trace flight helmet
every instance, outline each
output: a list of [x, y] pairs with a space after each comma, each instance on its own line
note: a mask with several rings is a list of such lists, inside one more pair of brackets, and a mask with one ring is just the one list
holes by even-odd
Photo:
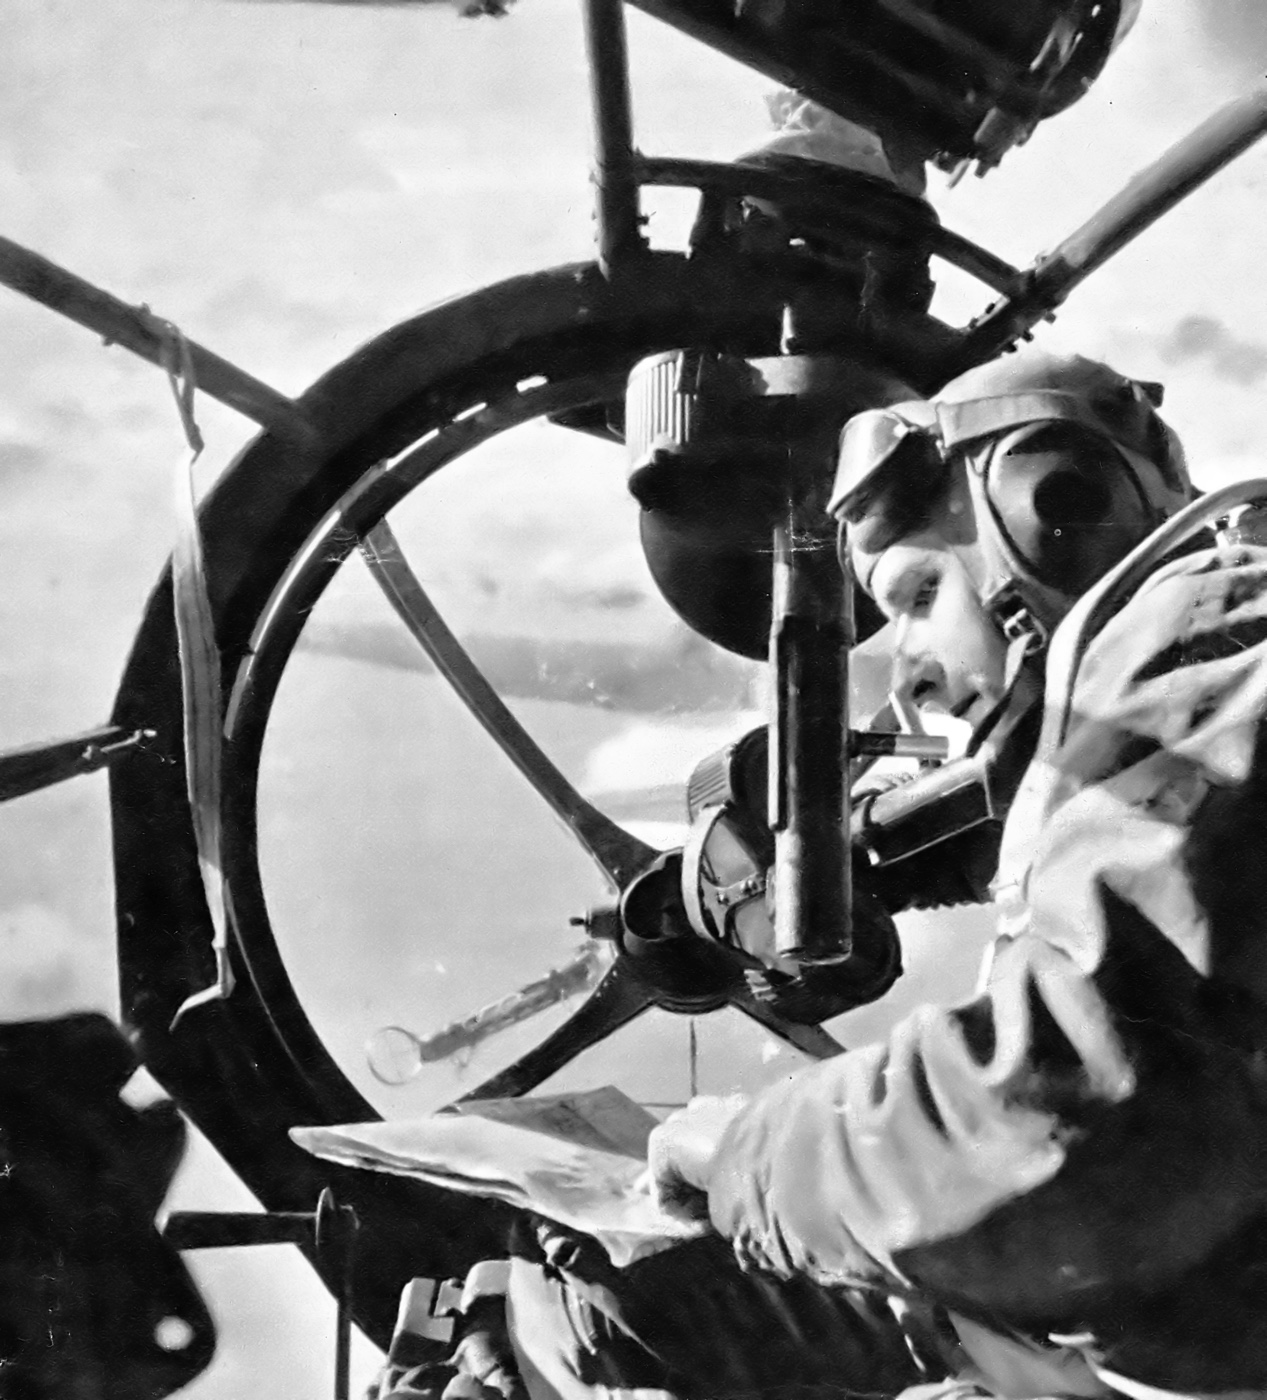
[[946, 496], [955, 464], [964, 463], [986, 566], [981, 598], [1008, 637], [1025, 627], [1043, 639], [1084, 591], [1194, 496], [1180, 440], [1158, 414], [1162, 386], [1133, 380], [1094, 360], [1028, 348], [956, 377], [934, 399], [910, 401], [857, 414], [845, 425], [831, 509], [843, 526], [863, 587], [877, 551], [931, 521]]

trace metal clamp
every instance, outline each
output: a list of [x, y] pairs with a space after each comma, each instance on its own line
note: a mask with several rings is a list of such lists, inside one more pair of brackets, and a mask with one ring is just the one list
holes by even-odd
[[251, 1246], [286, 1243], [311, 1246], [336, 1279], [335, 1400], [349, 1400], [351, 1305], [354, 1253], [359, 1220], [353, 1207], [337, 1204], [333, 1191], [328, 1187], [322, 1190], [314, 1212], [171, 1212], [162, 1225], [162, 1236], [178, 1250]]
[[1048, 630], [1035, 616], [1023, 598], [1015, 582], [1008, 579], [983, 600], [983, 605], [1010, 644], [1027, 638], [1031, 644], [1028, 649], [1031, 653], [1045, 647], [1049, 639]]

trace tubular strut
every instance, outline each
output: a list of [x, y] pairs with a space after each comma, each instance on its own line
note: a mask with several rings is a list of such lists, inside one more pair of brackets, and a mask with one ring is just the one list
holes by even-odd
[[1050, 315], [1084, 279], [1198, 187], [1267, 134], [1267, 83], [1222, 107], [1140, 173], [1080, 227], [1021, 275], [1019, 287], [991, 307], [969, 328], [953, 358], [947, 378], [989, 360], [1021, 339], [1041, 320]]
[[23, 746], [0, 753], [0, 802], [26, 795], [78, 775], [90, 773], [105, 767], [140, 746], [154, 732], [143, 730], [127, 731], [115, 725], [104, 725], [77, 735]]
[[[146, 306], [137, 307], [124, 302], [29, 249], [0, 236], [0, 283], [100, 334], [107, 344], [117, 343], [161, 368], [171, 336], [171, 324], [154, 315]], [[316, 437], [314, 426], [292, 400], [192, 340], [187, 342], [197, 387], [263, 427], [304, 445]]]
[[337, 1277], [333, 1400], [349, 1400], [352, 1284], [354, 1251], [360, 1223], [353, 1207], [338, 1203], [329, 1186], [322, 1191], [314, 1212], [216, 1212], [182, 1211], [170, 1213], [161, 1231], [167, 1241], [180, 1251], [287, 1243], [297, 1244], [326, 1257]]
[[[165, 369], [172, 384], [190, 450], [189, 472], [203, 447], [193, 415], [195, 389], [200, 389], [301, 449], [316, 443], [315, 427], [294, 402], [236, 366], [189, 340], [178, 328], [150, 311], [124, 302], [29, 249], [0, 236], [0, 282]], [[226, 947], [229, 895], [221, 877], [219, 846], [219, 662], [205, 579], [191, 475], [185, 474], [178, 500], [180, 523], [172, 566], [185, 702], [186, 767], [190, 775], [190, 803], [213, 928], [217, 971], [215, 984], [187, 999], [177, 1011], [177, 1021], [190, 1008], [227, 996], [234, 985]], [[62, 741], [0, 756], [0, 800], [103, 766], [135, 744], [141, 736], [122, 736], [111, 727], [71, 741]]]

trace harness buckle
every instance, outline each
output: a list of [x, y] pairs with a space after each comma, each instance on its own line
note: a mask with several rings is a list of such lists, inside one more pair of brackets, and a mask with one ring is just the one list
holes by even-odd
[[1025, 642], [1025, 655], [1031, 655], [1045, 647], [1049, 640], [1049, 631], [1036, 617], [1022, 596], [1015, 582], [1010, 580], [1000, 585], [983, 600], [983, 604], [1009, 644]]

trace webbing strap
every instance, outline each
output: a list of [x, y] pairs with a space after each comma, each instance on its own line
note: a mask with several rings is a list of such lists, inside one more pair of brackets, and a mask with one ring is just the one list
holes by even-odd
[[174, 1028], [188, 1010], [228, 996], [235, 985], [228, 950], [229, 896], [222, 866], [221, 837], [221, 750], [222, 746], [220, 662], [207, 583], [202, 537], [198, 521], [194, 469], [205, 445], [193, 413], [196, 384], [189, 345], [180, 329], [166, 321], [159, 322], [164, 363], [187, 443], [175, 473], [176, 532], [172, 556], [173, 603], [182, 684], [184, 752], [187, 790], [201, 879], [211, 920], [216, 973], [214, 983], [184, 1000], [170, 1024]]
[[984, 437], [994, 437], [1005, 432], [1041, 422], [1071, 422], [1115, 441], [1119, 434], [1083, 395], [1056, 390], [1034, 390], [963, 401], [936, 404], [936, 416], [942, 448], [948, 452]]

